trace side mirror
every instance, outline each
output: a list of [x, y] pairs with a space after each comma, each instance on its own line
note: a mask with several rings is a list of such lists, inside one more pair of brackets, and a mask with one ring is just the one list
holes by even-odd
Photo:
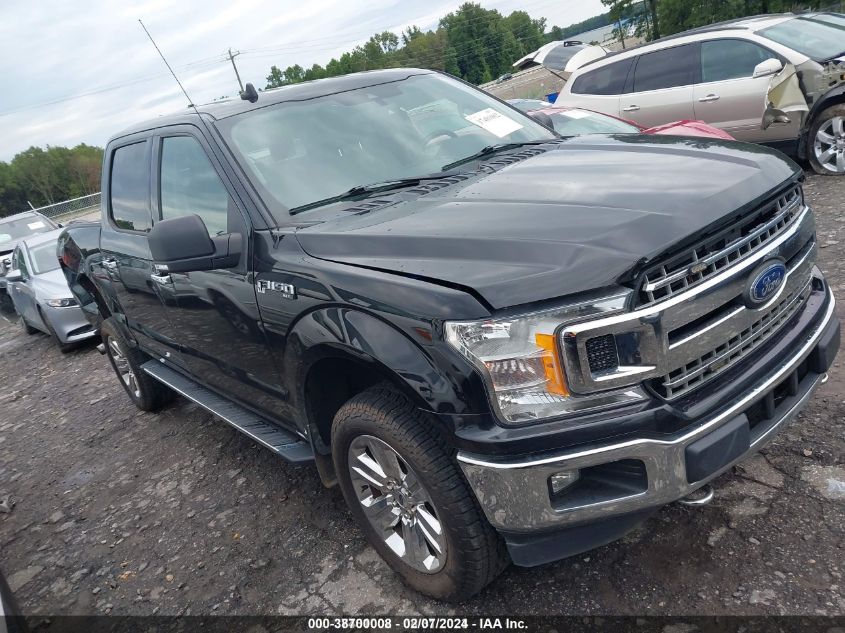
[[8, 282], [21, 282], [24, 280], [21, 271], [17, 269], [9, 271], [5, 276], [5, 280]]
[[167, 266], [168, 272], [175, 273], [230, 268], [238, 264], [242, 250], [242, 236], [238, 233], [219, 235], [211, 238], [203, 221], [198, 215], [193, 214], [160, 221], [156, 223], [150, 232], [148, 240], [153, 262]]
[[770, 58], [756, 65], [753, 72], [753, 78], [763, 77], [773, 75], [779, 72], [783, 69], [783, 65], [780, 60], [774, 58]]

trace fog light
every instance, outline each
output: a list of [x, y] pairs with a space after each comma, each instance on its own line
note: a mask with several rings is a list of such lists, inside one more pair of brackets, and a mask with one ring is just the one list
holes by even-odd
[[576, 470], [564, 471], [551, 475], [549, 479], [549, 483], [552, 495], [556, 495], [575, 483], [580, 479], [580, 471]]

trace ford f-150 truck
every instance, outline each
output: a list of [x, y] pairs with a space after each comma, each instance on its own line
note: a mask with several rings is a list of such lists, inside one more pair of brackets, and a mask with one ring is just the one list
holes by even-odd
[[423, 70], [393, 69], [297, 84], [148, 121], [112, 138], [104, 151], [102, 223], [71, 226], [59, 238], [59, 257], [70, 285], [92, 322], [102, 323], [102, 348], [131, 400], [144, 411], [162, 407], [178, 392], [292, 463], [314, 462], [326, 486], [339, 485], [355, 520], [378, 553], [416, 590], [454, 601], [477, 593], [510, 561], [523, 566], [543, 564], [613, 541], [670, 501], [707, 501], [709, 481], [763, 446], [800, 411], [826, 376], [840, 343], [831, 290], [817, 267], [814, 217], [802, 192], [802, 171], [773, 150], [731, 141], [637, 135], [560, 137], [501, 101], [446, 75]]

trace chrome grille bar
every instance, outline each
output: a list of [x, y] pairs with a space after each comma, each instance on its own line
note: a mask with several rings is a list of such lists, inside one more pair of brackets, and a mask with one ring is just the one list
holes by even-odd
[[[629, 386], [638, 381], [646, 382], [668, 399], [678, 397], [704, 384], [717, 375], [723, 364], [730, 362], [738, 344], [748, 354], [752, 346], [745, 346], [752, 335], [755, 348], [774, 334], [774, 326], [764, 319], [785, 301], [812, 290], [813, 286], [809, 285], [817, 253], [814, 218], [811, 208], [800, 205], [797, 211], [781, 206], [762, 223], [747, 230], [749, 248], [728, 265], [687, 289], [646, 307], [637, 307], [631, 311], [566, 325], [558, 332], [567, 382], [574, 394], [587, 394]], [[769, 259], [781, 260], [786, 265], [786, 276], [779, 290], [766, 306], [750, 307], [744, 302], [754, 268]], [[760, 247], [754, 240], [770, 233], [773, 227], [777, 232]], [[599, 348], [608, 352], [600, 357], [595, 352]], [[790, 305], [799, 312], [804, 303]], [[788, 224], [779, 229], [788, 214]]]
[[675, 398], [709, 380], [731, 367], [747, 356], [750, 351], [766, 340], [799, 311], [809, 297], [810, 291], [809, 280], [799, 292], [791, 293], [753, 324], [706, 354], [679, 368], [671, 371], [655, 388], [663, 398]]
[[[796, 220], [802, 207], [801, 186], [796, 186], [750, 216], [744, 218], [686, 251], [674, 257], [670, 261], [651, 268], [645, 274], [639, 295], [638, 307], [649, 305], [665, 299], [680, 291], [684, 291], [762, 248]], [[730, 238], [738, 233], [740, 237]]]

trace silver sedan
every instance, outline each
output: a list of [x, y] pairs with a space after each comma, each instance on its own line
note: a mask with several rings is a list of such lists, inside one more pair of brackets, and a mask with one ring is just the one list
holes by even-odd
[[61, 229], [28, 237], [18, 244], [12, 256], [11, 270], [7, 273], [8, 291], [25, 330], [29, 335], [39, 330], [52, 336], [63, 353], [67, 352], [80, 342], [96, 336], [97, 332], [86, 319], [68, 287], [67, 282], [60, 268], [56, 250], [57, 237], [61, 233]]

